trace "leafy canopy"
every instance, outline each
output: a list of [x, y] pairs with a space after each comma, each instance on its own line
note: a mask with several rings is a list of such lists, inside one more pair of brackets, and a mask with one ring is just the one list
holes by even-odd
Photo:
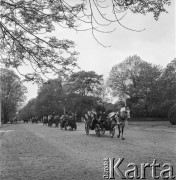
[[67, 89], [72, 93], [77, 93], [83, 96], [90, 95], [94, 94], [94, 93], [98, 88], [101, 84], [103, 80], [102, 75], [99, 75], [97, 74], [93, 71], [78, 71], [80, 72], [73, 73], [69, 78], [67, 84]]
[[[64, 75], [75, 67], [78, 53], [74, 49], [75, 45], [73, 41], [64, 39], [59, 41], [56, 37], [51, 36], [51, 32], [55, 31], [55, 24], [57, 24], [64, 28], [70, 28], [78, 31], [87, 30], [91, 30], [92, 34], [97, 41], [101, 44], [97, 39], [94, 32], [104, 32], [106, 33], [114, 31], [112, 29], [108, 31], [106, 27], [113, 23], [117, 23], [121, 26], [127, 29], [137, 31], [123, 24], [122, 21], [128, 11], [139, 14], [153, 13], [156, 20], [158, 19], [161, 13], [166, 12], [166, 7], [171, 4], [171, 0], [102, 0], [84, 0], [80, 1], [58, 0], [1, 0], [0, 34], [1, 42], [0, 41], [1, 59], [5, 66], [15, 68], [22, 74], [25, 76], [26, 80], [39, 82], [43, 77], [51, 73], [55, 75]], [[20, 70], [20, 67], [24, 65], [32, 68], [32, 70], [23, 74]], [[122, 16], [118, 17], [120, 13]]]

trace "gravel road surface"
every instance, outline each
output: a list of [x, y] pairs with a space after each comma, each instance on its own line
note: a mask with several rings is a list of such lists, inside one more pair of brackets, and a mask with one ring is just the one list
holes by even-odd
[[[162, 165], [165, 163], [170, 163], [173, 167], [174, 175], [176, 175], [176, 127], [171, 125], [167, 122], [158, 122], [154, 123], [150, 122], [137, 122], [135, 123], [129, 123], [129, 125], [125, 127], [125, 139], [124, 141], [116, 137], [117, 133], [112, 139], [107, 131], [104, 136], [98, 137], [96, 136], [94, 131], [90, 131], [90, 135], [86, 135], [84, 129], [84, 123], [78, 123], [78, 127], [77, 131], [66, 131], [59, 128], [43, 126], [42, 124], [24, 124], [4, 125], [4, 127], [0, 129], [0, 153], [1, 157], [0, 162], [0, 168], [1, 172], [0, 177], [1, 180], [67, 180], [99, 180], [103, 179], [104, 171], [103, 160], [106, 158], [115, 158], [115, 163], [120, 158], [125, 158], [119, 168], [123, 174], [129, 169], [127, 166], [130, 162], [138, 166], [139, 176], [141, 172], [141, 163], [152, 163], [155, 158], [157, 163], [160, 163], [161, 167], [156, 169], [158, 175], [163, 169]], [[153, 180], [151, 168], [146, 168], [146, 180]], [[121, 179], [117, 173], [115, 171], [115, 179]]]

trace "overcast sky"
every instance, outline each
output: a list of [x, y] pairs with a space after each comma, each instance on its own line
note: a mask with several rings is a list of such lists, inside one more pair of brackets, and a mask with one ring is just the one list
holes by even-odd
[[[136, 15], [128, 13], [123, 20], [122, 23], [128, 27], [138, 30], [146, 28], [146, 30], [141, 32], [135, 32], [127, 30], [123, 28], [117, 24], [116, 29], [113, 33], [109, 34], [100, 33], [96, 35], [98, 39], [102, 44], [110, 47], [106, 48], [102, 47], [93, 37], [90, 31], [82, 32], [76, 32], [73, 30], [69, 30], [63, 29], [56, 27], [56, 31], [52, 34], [57, 36], [60, 39], [67, 38], [76, 42], [76, 49], [80, 54], [77, 62], [81, 69], [87, 71], [92, 70], [99, 74], [103, 74], [106, 79], [111, 69], [114, 65], [119, 63], [129, 56], [135, 55], [136, 54], [141, 57], [142, 60], [165, 67], [168, 63], [176, 57], [176, 38], [175, 34], [176, 26], [175, 18], [176, 16], [175, 11], [176, 9], [175, 0], [173, 0], [172, 5], [168, 9], [169, 14], [163, 13], [160, 17], [158, 21], [155, 21], [152, 15]], [[33, 85], [32, 83], [25, 83], [28, 89], [27, 98], [28, 100], [37, 96], [37, 85]]]

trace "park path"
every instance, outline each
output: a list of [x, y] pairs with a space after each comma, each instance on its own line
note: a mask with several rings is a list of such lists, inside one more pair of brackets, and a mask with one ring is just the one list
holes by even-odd
[[[90, 135], [86, 135], [84, 131], [84, 124], [79, 122], [77, 131], [66, 131], [54, 127], [50, 128], [41, 124], [17, 124], [5, 126], [6, 127], [0, 129], [0, 151], [1, 159], [0, 166], [1, 170], [0, 179], [5, 180], [22, 180], [20, 179], [29, 180], [46, 180], [69, 180], [73, 179], [80, 180], [99, 180], [103, 179], [104, 170], [103, 167], [103, 158], [116, 158], [116, 162], [120, 158], [125, 158], [122, 164], [119, 168], [123, 173], [130, 168], [127, 168], [128, 163], [135, 163], [139, 168], [139, 174], [140, 172], [140, 163], [152, 163], [154, 158], [155, 160], [162, 165], [167, 162], [173, 165], [175, 173], [176, 174], [176, 129], [175, 127], [168, 124], [156, 123], [150, 124], [152, 123], [132, 123], [127, 126], [125, 134], [126, 140], [117, 139], [117, 137], [111, 138], [110, 137], [107, 131], [104, 136], [100, 137], [96, 136], [94, 131], [90, 131]], [[151, 176], [151, 170], [149, 167], [146, 171], [146, 180], [154, 179]], [[121, 179], [116, 173], [115, 175], [115, 179]], [[156, 171], [159, 173], [162, 169], [162, 167]]]

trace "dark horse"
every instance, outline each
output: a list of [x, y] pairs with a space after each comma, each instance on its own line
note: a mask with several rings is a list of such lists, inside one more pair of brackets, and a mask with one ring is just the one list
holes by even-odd
[[76, 132], [77, 129], [76, 118], [74, 114], [72, 114], [72, 115], [68, 117], [67, 122], [67, 126], [71, 127], [70, 128], [70, 130], [73, 130], [73, 128]]
[[45, 125], [46, 124], [47, 126], [48, 122], [48, 118], [49, 117], [45, 116], [43, 118], [43, 125]]
[[48, 118], [48, 126], [51, 127], [53, 123], [54, 125], [55, 123], [55, 127], [58, 127], [60, 119], [59, 116], [49, 115]]

